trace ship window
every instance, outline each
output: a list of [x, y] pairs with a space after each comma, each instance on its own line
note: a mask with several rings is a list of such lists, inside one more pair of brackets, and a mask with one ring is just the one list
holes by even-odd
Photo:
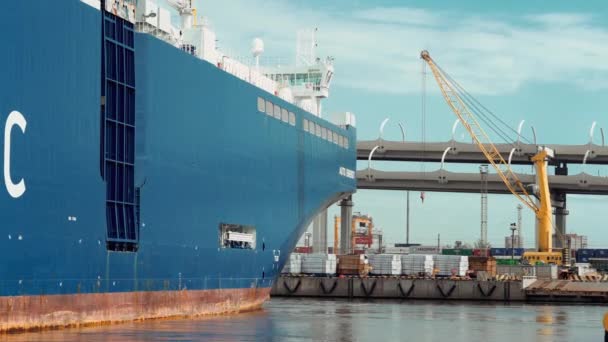
[[316, 85], [320, 85], [321, 81], [321, 73], [314, 73], [310, 75], [310, 77], [309, 81], [314, 84]]
[[344, 140], [344, 148], [348, 149], [349, 147], [349, 141], [347, 137], [345, 137]]
[[265, 100], [263, 98], [259, 97], [258, 98], [257, 102], [258, 110], [258, 111], [263, 112], [261, 113], [265, 112]]
[[338, 133], [334, 132], [333, 133], [333, 143], [337, 145], [338, 143]]
[[339, 145], [340, 147], [344, 147], [344, 137], [340, 135], [339, 138]]
[[281, 117], [282, 121], [287, 123], [289, 120], [289, 115], [287, 110], [283, 108], [281, 112]]
[[303, 119], [303, 130], [306, 132], [310, 131], [309, 130], [309, 121], [307, 119]]
[[234, 224], [221, 223], [219, 226], [219, 242], [220, 248], [231, 249], [256, 249], [256, 228], [253, 226]]
[[273, 105], [270, 101], [266, 101], [266, 111], [267, 115], [272, 116], [273, 114], [273, 110], [274, 106]]
[[327, 129], [324, 127], [322, 127], [322, 139], [326, 140], [327, 138]]
[[315, 123], [315, 132], [318, 137], [321, 137], [321, 127], [320, 125]]
[[277, 105], [275, 105], [274, 108], [274, 116], [275, 118], [280, 120], [281, 118], [281, 108]]
[[295, 114], [293, 112], [289, 112], [289, 121], [290, 125], [294, 126], [296, 125], [296, 121]]

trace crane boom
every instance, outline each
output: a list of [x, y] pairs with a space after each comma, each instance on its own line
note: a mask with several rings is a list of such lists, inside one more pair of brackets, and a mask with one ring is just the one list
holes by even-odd
[[442, 70], [431, 57], [428, 51], [421, 51], [421, 57], [429, 66], [445, 100], [481, 151], [497, 173], [510, 192], [527, 207], [533, 210], [537, 219], [538, 229], [538, 244], [540, 252], [552, 252], [552, 228], [551, 215], [552, 211], [548, 181], [546, 161], [550, 153], [545, 149], [541, 149], [532, 159], [536, 168], [540, 195], [538, 203], [532, 195], [527, 191], [525, 186], [513, 171], [508, 163], [504, 159], [495, 145], [482, 127], [471, 109], [460, 95], [460, 86], [448, 76]]

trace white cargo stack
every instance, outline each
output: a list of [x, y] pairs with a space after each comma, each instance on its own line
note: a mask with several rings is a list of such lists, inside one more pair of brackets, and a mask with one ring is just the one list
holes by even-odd
[[372, 269], [371, 269], [370, 273], [376, 275], [397, 275], [401, 274], [401, 259], [399, 255], [391, 254], [372, 254], [368, 256], [369, 263]]
[[302, 254], [294, 253], [292, 253], [289, 257], [282, 271], [282, 273], [287, 274], [297, 274], [301, 273], [302, 269]]
[[304, 254], [302, 257], [301, 269], [301, 273], [310, 274], [322, 274], [331, 275], [336, 273], [336, 258], [335, 254], [326, 254], [317, 253], [313, 254]]
[[409, 255], [401, 255], [401, 262], [402, 266], [401, 273], [405, 275], [418, 275], [422, 273], [426, 275], [431, 275], [433, 271], [434, 264], [433, 255], [413, 254]]
[[453, 275], [460, 276], [465, 276], [468, 270], [469, 265], [467, 256], [453, 255], [434, 255], [433, 258], [434, 264], [434, 268], [438, 270], [437, 276], [449, 276]]

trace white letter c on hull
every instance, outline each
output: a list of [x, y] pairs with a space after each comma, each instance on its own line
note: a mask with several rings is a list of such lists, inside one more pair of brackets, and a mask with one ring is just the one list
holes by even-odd
[[16, 184], [12, 182], [10, 171], [10, 167], [11, 137], [11, 133], [13, 126], [18, 125], [22, 132], [25, 133], [27, 123], [23, 115], [17, 111], [12, 111], [7, 118], [5, 126], [4, 137], [4, 180], [7, 191], [13, 198], [17, 198], [23, 195], [26, 189], [24, 180], [22, 179]]

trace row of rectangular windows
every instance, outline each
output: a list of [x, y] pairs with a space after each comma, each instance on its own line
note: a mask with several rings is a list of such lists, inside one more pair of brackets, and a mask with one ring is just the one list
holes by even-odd
[[[308, 132], [316, 136], [345, 148], [348, 149], [349, 143], [348, 138], [330, 130], [314, 122], [304, 119], [303, 120], [303, 128], [305, 132]], [[292, 126], [296, 126], [296, 121], [295, 114], [258, 96], [257, 105], [258, 111], [266, 114], [277, 119], [290, 124]]]
[[303, 130], [311, 134], [338, 145], [341, 147], [348, 149], [349, 143], [348, 138], [339, 134], [312, 121], [305, 119], [303, 121]]
[[275, 105], [271, 102], [267, 101], [260, 97], [258, 97], [258, 111], [265, 113], [270, 116], [289, 124], [292, 126], [296, 126], [296, 121], [295, 114], [277, 105]]

